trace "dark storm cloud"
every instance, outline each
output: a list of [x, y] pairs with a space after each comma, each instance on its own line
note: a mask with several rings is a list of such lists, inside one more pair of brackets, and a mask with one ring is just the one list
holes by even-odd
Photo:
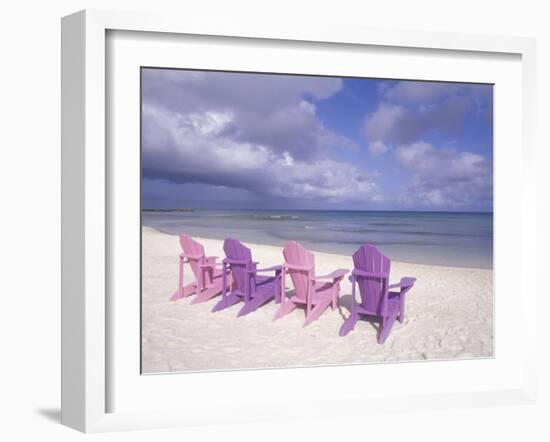
[[492, 122], [492, 92], [490, 87], [486, 85], [466, 85], [462, 84], [400, 81], [391, 86], [384, 88], [381, 92], [382, 100], [375, 111], [366, 116], [364, 126], [365, 137], [371, 143], [381, 142], [387, 145], [400, 144], [414, 142], [433, 134], [442, 134], [448, 136], [457, 136], [464, 130], [467, 116], [474, 114], [488, 122]]
[[317, 156], [322, 148], [331, 147], [356, 147], [352, 141], [329, 136], [327, 131], [316, 117], [314, 106], [303, 99], [306, 94], [317, 99], [323, 99], [331, 96], [341, 88], [342, 79], [332, 78], [232, 73], [171, 70], [150, 70], [143, 70], [143, 102], [177, 114], [183, 114], [213, 112], [231, 115], [231, 122], [224, 129], [226, 135], [243, 142], [250, 142], [265, 145], [279, 152], [289, 152], [296, 158], [304, 159]]
[[330, 159], [330, 152], [336, 149], [358, 149], [354, 142], [327, 129], [317, 117], [315, 106], [303, 98], [308, 94], [319, 99], [327, 98], [339, 90], [342, 80], [332, 78], [292, 77], [157, 70], [143, 72], [142, 141], [142, 171], [145, 178], [180, 184], [193, 183], [248, 190], [260, 195], [282, 198], [314, 199], [323, 198], [329, 201], [366, 201], [380, 199], [380, 193], [373, 176], [351, 164]]

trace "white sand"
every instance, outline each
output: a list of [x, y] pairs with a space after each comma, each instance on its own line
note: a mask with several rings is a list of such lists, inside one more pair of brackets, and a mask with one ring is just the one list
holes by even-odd
[[[168, 299], [177, 287], [179, 245], [176, 236], [168, 235], [144, 226], [143, 230], [142, 363], [144, 373], [178, 371], [277, 367], [458, 358], [488, 357], [493, 355], [493, 274], [492, 270], [437, 266], [392, 262], [391, 282], [398, 282], [402, 276], [414, 276], [418, 280], [406, 299], [405, 323], [396, 322], [384, 345], [377, 344], [375, 324], [361, 320], [345, 338], [338, 335], [341, 325], [349, 313], [351, 286], [346, 277], [342, 286], [339, 309], [325, 311], [318, 320], [303, 328], [304, 312], [297, 309], [278, 321], [272, 322], [272, 318], [278, 306], [272, 302], [245, 317], [237, 318], [236, 314], [243, 304], [238, 304], [220, 312], [210, 313], [219, 296], [205, 303], [191, 305], [192, 296], [172, 303]], [[351, 257], [316, 252], [316, 274], [326, 274], [337, 268], [352, 268]], [[254, 260], [259, 261], [262, 268], [282, 263], [282, 248], [270, 246], [246, 244], [252, 249]], [[195, 238], [205, 246], [207, 255], [224, 256], [220, 240]], [[186, 283], [191, 281], [191, 271], [186, 271]], [[291, 279], [287, 277], [287, 288], [292, 288]]]

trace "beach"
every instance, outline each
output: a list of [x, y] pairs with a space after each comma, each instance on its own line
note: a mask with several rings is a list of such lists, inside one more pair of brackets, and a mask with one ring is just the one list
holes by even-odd
[[[271, 321], [279, 305], [270, 302], [249, 315], [237, 319], [236, 315], [242, 303], [216, 313], [210, 312], [218, 297], [204, 303], [190, 305], [193, 296], [174, 302], [168, 300], [177, 287], [179, 245], [177, 236], [144, 226], [142, 230], [142, 372], [147, 373], [330, 365], [488, 357], [493, 356], [493, 269], [411, 263], [392, 260], [390, 283], [397, 282], [404, 276], [417, 277], [417, 283], [407, 295], [404, 324], [396, 321], [384, 345], [376, 343], [377, 325], [361, 320], [347, 336], [341, 338], [338, 332], [349, 311], [351, 299], [351, 286], [346, 277], [342, 282], [339, 308], [325, 311], [318, 320], [303, 328], [304, 310], [297, 309], [280, 320]], [[315, 251], [316, 274], [327, 274], [338, 268], [353, 269], [351, 255], [328, 253]], [[283, 263], [281, 246], [258, 244], [243, 241], [252, 251], [254, 260], [263, 268]], [[223, 258], [223, 240], [193, 236], [204, 246], [207, 255]], [[185, 284], [192, 282], [191, 272], [186, 268]], [[293, 285], [287, 276], [286, 287], [291, 290]]]

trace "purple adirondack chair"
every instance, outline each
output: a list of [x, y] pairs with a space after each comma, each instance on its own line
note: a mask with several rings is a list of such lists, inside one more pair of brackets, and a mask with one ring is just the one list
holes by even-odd
[[[224, 272], [227, 267], [230, 271], [234, 282], [233, 290], [228, 290], [227, 278], [224, 275], [223, 282], [222, 299], [215, 305], [212, 311], [215, 312], [229, 307], [242, 300], [244, 304], [237, 316], [242, 316], [248, 314], [269, 301], [274, 298], [277, 303], [280, 302], [281, 282], [281, 265], [263, 269], [256, 268], [258, 263], [252, 260], [251, 250], [235, 239], [227, 238], [224, 242], [224, 250], [227, 257], [223, 260]], [[275, 276], [270, 277], [258, 275], [261, 272], [275, 272]]]
[[[414, 285], [416, 278], [410, 277], [403, 277], [399, 283], [389, 285], [390, 259], [383, 255], [376, 247], [367, 244], [360, 247], [353, 255], [354, 269], [350, 278], [352, 285], [352, 296], [351, 313], [340, 329], [340, 336], [344, 336], [353, 329], [360, 316], [367, 316], [373, 318], [379, 322], [378, 344], [383, 344], [389, 334], [393, 324], [398, 316], [400, 322], [404, 322], [405, 295]], [[356, 283], [359, 287], [361, 301], [357, 304], [355, 297], [355, 289]], [[399, 289], [399, 291], [394, 291], [390, 289]]]
[[[193, 294], [197, 294], [191, 303], [193, 304], [206, 301], [222, 292], [222, 272], [221, 263], [217, 264], [215, 256], [206, 257], [204, 247], [187, 235], [181, 233], [179, 240], [183, 252], [179, 256], [179, 271], [178, 288], [172, 295], [170, 300], [175, 301]], [[184, 285], [184, 263], [188, 263], [195, 277], [195, 281], [185, 286]]]
[[[327, 275], [315, 276], [315, 268], [314, 255], [300, 244], [292, 241], [285, 246], [283, 253], [285, 260], [282, 273], [282, 281], [281, 306], [274, 316], [273, 321], [281, 318], [291, 312], [299, 305], [305, 306], [306, 318], [303, 325], [306, 326], [315, 320], [331, 305], [333, 310], [337, 307], [340, 288], [340, 282], [349, 271], [345, 269], [339, 269]], [[284, 293], [286, 271], [289, 273], [295, 289], [294, 295], [287, 299]]]

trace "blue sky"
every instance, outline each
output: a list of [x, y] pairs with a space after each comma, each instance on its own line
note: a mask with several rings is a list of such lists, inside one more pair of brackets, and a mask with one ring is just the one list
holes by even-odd
[[318, 209], [471, 211], [492, 211], [493, 145], [492, 85], [369, 79], [153, 69], [142, 69], [142, 206], [148, 208], [192, 207], [197, 208]]

